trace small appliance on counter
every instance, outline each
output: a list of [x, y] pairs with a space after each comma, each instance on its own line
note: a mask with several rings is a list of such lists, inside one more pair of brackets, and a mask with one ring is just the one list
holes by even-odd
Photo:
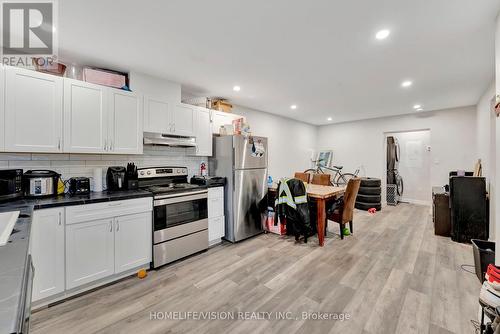
[[126, 185], [128, 190], [136, 190], [139, 188], [138, 181], [138, 175], [137, 168], [134, 163], [128, 163], [127, 165], [126, 176], [125, 181], [126, 179]]
[[221, 187], [225, 186], [226, 182], [226, 178], [224, 177], [210, 176], [193, 176], [190, 180], [191, 185], [192, 184], [203, 185], [209, 187]]
[[17, 199], [23, 196], [22, 184], [22, 180], [23, 170], [21, 169], [11, 169], [9, 170], [0, 170], [0, 202]]
[[111, 166], [113, 167], [108, 167], [106, 179], [107, 181], [107, 190], [110, 191], [114, 191], [125, 190], [126, 188], [125, 178], [126, 174], [126, 168], [121, 166]]
[[33, 197], [56, 196], [58, 193], [59, 184], [60, 178], [60, 174], [54, 171], [48, 170], [29, 170], [25, 172], [22, 178], [24, 196], [29, 197]]
[[69, 190], [68, 190], [71, 195], [86, 195], [90, 194], [90, 179], [86, 177], [74, 177], [69, 179]]

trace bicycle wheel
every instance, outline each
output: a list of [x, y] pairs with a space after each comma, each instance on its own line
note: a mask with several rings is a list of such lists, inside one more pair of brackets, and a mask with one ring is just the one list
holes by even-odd
[[346, 186], [349, 180], [353, 178], [356, 178], [356, 175], [352, 173], [347, 173], [343, 174], [339, 174], [339, 175], [334, 183], [338, 186]]

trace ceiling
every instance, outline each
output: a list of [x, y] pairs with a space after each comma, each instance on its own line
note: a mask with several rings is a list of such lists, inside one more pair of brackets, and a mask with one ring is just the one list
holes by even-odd
[[[270, 0], [239, 1], [235, 0], [154, 0], [144, 1], [120, 0], [59, 0], [59, 57], [80, 63], [129, 71], [138, 71], [181, 83], [184, 91], [201, 96], [223, 96], [238, 104], [318, 125], [378, 117], [414, 113], [413, 105], [421, 104], [425, 111], [475, 104], [494, 76], [494, 22], [500, 7], [499, 0], [367, 0], [363, 1], [327, 0], [304, 1]], [[392, 32], [383, 42], [375, 39], [376, 31], [386, 28]], [[413, 86], [406, 88], [400, 87], [403, 80], [412, 80]], [[241, 86], [241, 92], [233, 92], [233, 85]], [[291, 111], [291, 104], [299, 107]]]

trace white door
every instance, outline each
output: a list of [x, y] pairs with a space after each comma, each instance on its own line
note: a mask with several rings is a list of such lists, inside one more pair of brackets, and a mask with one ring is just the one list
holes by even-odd
[[164, 134], [173, 132], [172, 118], [172, 113], [170, 103], [167, 101], [149, 96], [145, 96], [144, 128], [144, 132], [165, 133]]
[[115, 218], [115, 273], [123, 272], [151, 262], [152, 240], [152, 211], [143, 213], [118, 217]]
[[114, 271], [114, 235], [113, 218], [98, 220], [89, 222], [66, 225], [66, 288], [70, 289], [113, 275]]
[[64, 247], [65, 234], [64, 229], [64, 208], [56, 208], [50, 209], [38, 210], [34, 212], [30, 238], [31, 253], [35, 270], [32, 299], [36, 301], [63, 292], [65, 288]]
[[206, 109], [198, 109], [196, 113], [196, 126], [195, 133], [197, 146], [196, 149], [196, 156], [212, 156], [212, 128], [210, 110]]
[[5, 74], [5, 70], [4, 66], [0, 64], [0, 129], [2, 132], [2, 134], [0, 134], [0, 151], [4, 151], [5, 147], [5, 114], [4, 110], [5, 104], [4, 96], [5, 90], [4, 92]]
[[193, 136], [195, 128], [195, 121], [196, 107], [184, 104], [178, 104], [174, 106], [173, 115], [173, 133], [180, 136]]
[[11, 67], [6, 67], [5, 74], [5, 150], [20, 152], [62, 152], [63, 88], [63, 79], [56, 76], [28, 70]]
[[80, 153], [105, 153], [109, 151], [109, 144], [107, 140], [107, 111], [108, 107], [107, 100], [106, 87], [75, 80], [64, 78], [64, 101], [65, 133], [64, 148], [65, 152]]
[[110, 103], [108, 125], [108, 134], [109, 148], [111, 153], [128, 154], [143, 154], [143, 118], [142, 97], [133, 93], [109, 88], [109, 99]]

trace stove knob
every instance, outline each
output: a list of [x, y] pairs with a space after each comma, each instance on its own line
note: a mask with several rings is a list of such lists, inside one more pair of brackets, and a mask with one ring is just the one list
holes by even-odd
[[140, 175], [144, 175], [144, 171], [142, 171], [141, 170]]
[[147, 171], [147, 175], [151, 175], [151, 171]]

